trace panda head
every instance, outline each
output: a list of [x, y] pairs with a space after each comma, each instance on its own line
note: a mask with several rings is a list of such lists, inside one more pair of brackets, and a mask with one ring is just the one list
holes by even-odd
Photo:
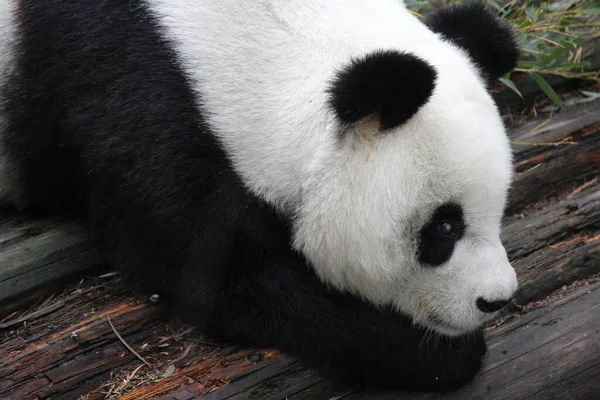
[[511, 31], [476, 4], [441, 10], [426, 20], [429, 45], [413, 51], [392, 49], [371, 51], [346, 63], [334, 73], [327, 93], [338, 136], [331, 146], [312, 160], [294, 220], [294, 246], [306, 256], [322, 279], [335, 287], [355, 293], [376, 304], [393, 306], [413, 318], [415, 323], [448, 335], [457, 335], [476, 330], [512, 299], [517, 287], [517, 279], [500, 239], [501, 222], [512, 177], [511, 150], [497, 107], [488, 92], [488, 85], [515, 67], [518, 53]]

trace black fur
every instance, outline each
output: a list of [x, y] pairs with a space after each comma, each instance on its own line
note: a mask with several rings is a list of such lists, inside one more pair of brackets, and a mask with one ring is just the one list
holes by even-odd
[[[378, 309], [356, 297], [328, 289], [291, 247], [288, 220], [246, 191], [212, 134], [175, 59], [175, 54], [157, 32], [157, 26], [141, 0], [21, 0], [19, 14], [21, 27], [16, 72], [3, 90], [9, 98], [5, 111], [9, 119], [9, 130], [4, 145], [19, 160], [29, 206], [73, 206], [82, 204], [87, 209], [96, 240], [115, 265], [130, 273], [131, 281], [167, 299], [174, 314], [198, 325], [207, 333], [219, 339], [252, 346], [271, 346], [299, 356], [305, 363], [340, 379], [404, 389], [450, 390], [469, 381], [480, 368], [486, 345], [481, 332], [453, 339], [436, 336], [428, 338], [404, 316], [386, 309]], [[387, 115], [386, 125], [398, 120], [398, 116]]]
[[395, 127], [407, 121], [427, 102], [433, 92], [437, 75], [433, 67], [426, 62], [410, 54], [390, 50], [376, 52], [369, 54], [363, 58], [353, 60], [343, 69], [338, 73], [329, 90], [330, 94], [330, 102], [338, 117], [344, 124], [353, 124], [370, 115], [378, 115], [380, 122], [380, 130], [384, 131]]
[[[466, 229], [462, 208], [459, 204], [449, 203], [441, 206], [437, 208], [426, 225], [421, 230], [419, 237], [418, 248], [417, 253], [418, 259], [421, 263], [432, 266], [438, 266], [444, 263], [450, 259], [453, 253], [456, 244], [463, 236]], [[449, 223], [454, 228], [450, 234], [445, 234], [441, 229], [442, 223]]]
[[496, 80], [511, 71], [516, 67], [519, 57], [519, 51], [512, 31], [508, 25], [504, 24], [486, 9], [482, 2], [473, 2], [468, 4], [445, 7], [427, 15], [424, 22], [435, 32], [439, 33], [466, 50], [481, 72], [488, 85], [492, 86]]

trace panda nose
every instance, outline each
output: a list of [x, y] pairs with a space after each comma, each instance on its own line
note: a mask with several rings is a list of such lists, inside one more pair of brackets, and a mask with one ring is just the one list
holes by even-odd
[[492, 313], [500, 310], [507, 306], [511, 301], [511, 299], [505, 300], [499, 300], [490, 302], [480, 297], [477, 300], [476, 304], [479, 310], [485, 313]]

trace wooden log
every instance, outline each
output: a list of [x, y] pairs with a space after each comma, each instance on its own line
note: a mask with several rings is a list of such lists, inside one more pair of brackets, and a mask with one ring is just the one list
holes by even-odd
[[511, 132], [510, 136], [514, 152], [514, 159], [516, 174], [515, 182], [510, 192], [508, 214], [513, 214], [521, 211], [531, 205], [559, 195], [570, 188], [574, 188], [600, 176], [600, 103], [587, 107], [580, 107], [546, 120], [533, 122]]
[[[252, 367], [251, 355], [261, 354], [256, 359], [267, 360], [277, 353], [223, 346], [219, 347], [204, 345], [196, 333], [175, 322], [165, 323], [161, 317], [160, 308], [132, 296], [121, 282], [112, 282], [112, 284], [93, 288], [59, 299], [65, 305], [53, 313], [3, 332], [3, 340], [0, 344], [0, 398], [7, 400], [19, 400], [37, 397], [59, 399], [71, 399], [86, 395], [90, 398], [105, 398], [101, 393], [111, 389], [102, 385], [116, 368], [124, 368], [128, 373], [142, 366], [138, 373], [150, 382], [160, 379], [168, 366], [175, 362], [182, 351], [182, 341], [199, 342], [190, 355], [194, 361], [160, 381], [160, 387], [148, 385], [144, 390], [147, 399], [187, 385], [190, 379], [201, 377], [210, 378], [209, 373], [230, 375]], [[152, 367], [146, 366], [121, 342], [108, 321], [109, 317], [119, 335]], [[202, 387], [209, 391], [223, 382], [214, 377], [210, 382], [204, 383]]]
[[23, 296], [39, 288], [48, 286], [59, 281], [65, 282], [68, 278], [102, 265], [101, 258], [89, 240], [89, 235], [80, 222], [62, 218], [43, 219], [34, 221], [21, 217], [13, 217], [3, 221], [0, 230], [0, 311], [6, 313], [23, 302]]
[[[500, 399], [531, 398], [542, 399], [559, 398], [578, 399], [585, 398], [585, 392], [600, 393], [600, 382], [597, 378], [583, 383], [578, 374], [591, 370], [600, 374], [600, 343], [596, 334], [600, 329], [600, 282], [589, 286], [585, 286], [565, 298], [555, 301], [545, 307], [527, 314], [505, 325], [489, 335], [489, 349], [488, 360], [481, 374], [472, 384], [457, 392], [443, 397], [430, 394], [415, 394], [405, 396], [406, 400], [445, 399], [455, 399], [466, 400], [481, 397], [487, 399]], [[362, 394], [344, 397], [349, 400], [358, 399], [387, 399], [398, 398], [391, 394]], [[566, 396], [565, 386], [574, 396]]]
[[[600, 393], [600, 344], [596, 337], [600, 327], [600, 282], [589, 285], [584, 285], [572, 293], [545, 306], [520, 315], [510, 322], [488, 333], [489, 351], [483, 370], [473, 382], [461, 390], [448, 395], [425, 393], [407, 393], [360, 390], [336, 387], [316, 374], [283, 372], [256, 382], [249, 375], [212, 393], [211, 400], [238, 400], [263, 399], [266, 392], [269, 399], [278, 400], [322, 399], [333, 398], [337, 400], [425, 400], [440, 399], [444, 400], [495, 399], [511, 400], [528, 398], [543, 399], [590, 399], [589, 395]], [[288, 367], [288, 371], [293, 371], [294, 365]]]
[[524, 303], [541, 298], [564, 285], [574, 280], [600, 272], [600, 182], [573, 197], [564, 199], [553, 205], [533, 213], [526, 218], [514, 221], [503, 229], [502, 238], [510, 259], [518, 275], [520, 287], [516, 297], [520, 303]]

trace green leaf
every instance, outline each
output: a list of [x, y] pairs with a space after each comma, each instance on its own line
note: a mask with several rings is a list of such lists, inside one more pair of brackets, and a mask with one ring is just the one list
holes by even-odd
[[[565, 101], [564, 104], [566, 106], [572, 106], [584, 104], [592, 102], [596, 100], [597, 100], [597, 98], [591, 97], [574, 97]], [[550, 105], [541, 109], [540, 111], [545, 112], [551, 112], [556, 111], [560, 108], [559, 107], [555, 105]], [[600, 96], [597, 97], [600, 98]]]
[[548, 97], [552, 101], [559, 107], [564, 110], [564, 104], [555, 91], [547, 82], [542, 76], [535, 72], [531, 72], [530, 74], [535, 81]]
[[528, 61], [522, 60], [518, 62], [518, 67], [521, 68], [525, 69], [526, 68], [532, 68], [537, 66], [537, 63], [534, 61]]
[[596, 99], [600, 99], [600, 92], [594, 92], [590, 91], [580, 90], [581, 93], [586, 96], [595, 100]]
[[545, 107], [538, 111], [540, 111], [546, 113], [552, 112], [560, 110], [560, 107], [559, 107], [555, 105], [550, 105]]
[[576, 47], [580, 46], [585, 42], [585, 38], [583, 37], [575, 37], [577, 38], [573, 38], [572, 41], [575, 46]]
[[498, 79], [502, 82], [502, 83], [511, 89], [518, 95], [523, 99], [525, 98], [523, 96], [516, 86], [508, 76]]
[[526, 15], [530, 18], [532, 18], [534, 16], [535, 12], [535, 6], [532, 4], [528, 4], [526, 8]]
[[563, 59], [567, 60], [567, 56], [570, 50], [568, 47], [555, 47], [549, 52], [544, 55], [537, 60], [537, 65], [538, 63], [539, 68], [543, 69], [551, 67], [559, 60]]
[[567, 17], [560, 21], [560, 26], [565, 27], [570, 25], [572, 20], [572, 17]]
[[516, 24], [520, 27], [518, 28], [524, 29], [529, 27], [533, 25], [534, 24], [530, 21], [526, 19], [524, 19], [516, 21]]
[[575, 49], [577, 47], [577, 43], [576, 45], [575, 40], [568, 40], [562, 39], [564, 40], [559, 40], [559, 44], [566, 49], [571, 50]]
[[583, 72], [584, 64], [582, 63], [575, 63], [563, 62], [565, 63], [556, 64], [539, 68], [541, 69], [543, 73], [552, 73], [552, 71], [562, 70], [575, 71], [579, 71]]
[[548, 47], [547, 43], [539, 41], [536, 45], [537, 50], [543, 51], [541, 50], [546, 50]]

